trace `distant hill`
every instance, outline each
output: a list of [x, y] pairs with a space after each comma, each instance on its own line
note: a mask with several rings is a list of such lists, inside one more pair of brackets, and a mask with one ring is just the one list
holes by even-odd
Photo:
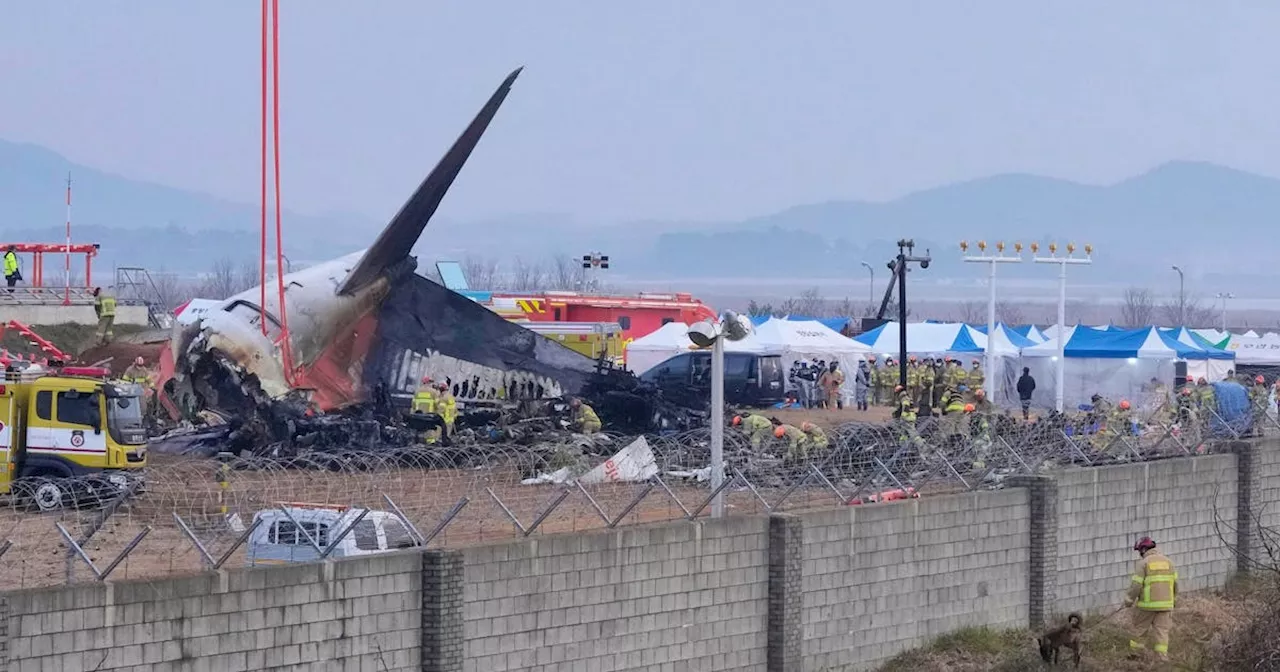
[[[63, 186], [69, 170], [74, 182], [73, 235], [77, 241], [102, 243], [102, 262], [108, 265], [140, 265], [157, 268], [204, 270], [221, 257], [239, 258], [258, 249], [259, 206], [232, 202], [214, 196], [129, 179], [79, 165], [50, 150], [38, 146], [0, 141], [0, 239], [27, 242], [56, 242], [64, 239], [65, 206]], [[326, 259], [366, 245], [377, 232], [378, 223], [357, 217], [313, 216], [285, 213], [287, 253], [299, 259]]]
[[[840, 201], [803, 205], [743, 221], [712, 222], [665, 221], [593, 222], [558, 213], [528, 213], [477, 220], [439, 220], [430, 226], [417, 249], [424, 260], [472, 256], [531, 261], [598, 250], [611, 254], [614, 273], [631, 276], [824, 278], [858, 276], [863, 260], [874, 263], [879, 274], [901, 236], [915, 239], [918, 252], [930, 247], [936, 261], [924, 281], [960, 274], [959, 239], [1090, 242], [1098, 248], [1091, 281], [1140, 284], [1168, 276], [1173, 263], [1208, 281], [1268, 283], [1271, 261], [1280, 251], [1273, 224], [1280, 216], [1280, 181], [1207, 163], [1173, 162], [1113, 185], [1097, 186], [1023, 174], [998, 175], [921, 191], [886, 202]], [[207, 269], [219, 258], [253, 259], [257, 245], [258, 207], [199, 193], [132, 180], [81, 166], [40, 146], [0, 142], [0, 239], [61, 240], [63, 213], [60, 186], [70, 169], [76, 182], [75, 238], [103, 243], [103, 263], [196, 271]], [[307, 216], [286, 214], [287, 253], [294, 262], [326, 259], [368, 245], [383, 223], [359, 216]], [[1045, 276], [1028, 265], [1001, 270], [1008, 276]]]

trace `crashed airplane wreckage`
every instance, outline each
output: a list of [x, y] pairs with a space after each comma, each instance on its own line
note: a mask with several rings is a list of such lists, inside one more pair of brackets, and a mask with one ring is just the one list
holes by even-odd
[[[174, 419], [202, 417], [219, 425], [203, 431], [177, 432], [154, 444], [159, 452], [279, 452], [313, 448], [400, 447], [416, 443], [421, 433], [398, 422], [423, 376], [446, 383], [468, 411], [459, 418], [459, 428], [475, 421], [493, 423], [519, 405], [521, 414], [546, 414], [547, 400], [580, 394], [592, 402], [614, 429], [640, 432], [662, 427], [685, 428], [699, 416], [664, 404], [656, 390], [647, 390], [629, 373], [612, 370], [551, 340], [508, 321], [480, 305], [416, 274], [417, 261], [409, 253], [519, 76], [519, 68], [504, 80], [473, 120], [368, 249], [283, 276], [285, 327], [278, 295], [259, 286], [232, 297], [188, 326], [176, 325], [160, 358], [171, 357], [171, 374], [161, 362], [161, 405]], [[84, 355], [96, 360], [114, 356], [110, 345]]]

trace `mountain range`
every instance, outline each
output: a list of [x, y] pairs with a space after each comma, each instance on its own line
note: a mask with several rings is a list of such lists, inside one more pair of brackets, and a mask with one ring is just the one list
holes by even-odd
[[[1204, 282], [1266, 282], [1269, 260], [1280, 251], [1280, 243], [1268, 234], [1280, 208], [1280, 180], [1202, 162], [1171, 162], [1116, 184], [1099, 186], [1025, 174], [997, 175], [920, 191], [885, 202], [839, 200], [799, 206], [746, 220], [714, 222], [663, 221], [591, 222], [556, 213], [529, 213], [477, 220], [443, 219], [433, 222], [417, 249], [424, 260], [472, 255], [504, 260], [540, 261], [557, 254], [578, 255], [594, 249], [611, 253], [613, 272], [620, 277], [670, 277], [837, 278], [861, 275], [860, 261], [875, 260], [878, 274], [902, 237], [915, 239], [918, 253], [929, 247], [935, 260], [926, 277], [940, 280], [961, 273], [960, 240], [1092, 243], [1096, 248], [1093, 280], [1109, 283], [1137, 284], [1169, 276], [1172, 263]], [[64, 213], [61, 187], [69, 170], [75, 179], [75, 238], [102, 244], [102, 264], [142, 266], [194, 273], [209, 269], [217, 260], [250, 261], [257, 257], [259, 208], [205, 194], [129, 179], [76, 164], [54, 152], [36, 145], [0, 142], [0, 199], [4, 240], [62, 241]], [[323, 260], [364, 246], [375, 236], [382, 223], [366, 216], [334, 214], [321, 216], [286, 213], [286, 252], [292, 260]], [[1035, 271], [1027, 264], [1001, 271], [1004, 275], [1030, 277]]]

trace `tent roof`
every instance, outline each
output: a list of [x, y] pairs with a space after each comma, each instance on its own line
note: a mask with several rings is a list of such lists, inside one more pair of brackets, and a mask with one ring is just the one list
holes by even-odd
[[[943, 324], [933, 323], [907, 323], [907, 344], [909, 352], [924, 354], [955, 352], [982, 352], [982, 347], [978, 344], [977, 339], [986, 340], [984, 335], [973, 332], [967, 325], [958, 323]], [[871, 347], [874, 352], [892, 354], [899, 351], [899, 325], [895, 322], [889, 322], [852, 339]]]
[[[1232, 355], [1228, 352], [1205, 349], [1182, 342], [1171, 331], [1149, 327], [1131, 330], [1113, 329], [1101, 330], [1086, 327], [1067, 329], [1068, 338], [1064, 350], [1066, 357], [1083, 358], [1191, 359], [1233, 359]], [[1057, 339], [1023, 349], [1023, 354], [1029, 356], [1056, 356], [1058, 347]]]
[[771, 319], [755, 327], [754, 339], [767, 350], [772, 352], [791, 351], [800, 353], [847, 354], [856, 354], [869, 353], [872, 349], [867, 345], [844, 336], [817, 320], [803, 321], [784, 319]]

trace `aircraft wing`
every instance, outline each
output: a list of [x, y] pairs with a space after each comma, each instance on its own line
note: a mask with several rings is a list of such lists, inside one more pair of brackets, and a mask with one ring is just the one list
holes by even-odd
[[338, 289], [340, 295], [349, 295], [377, 279], [384, 270], [407, 257], [458, 174], [489, 125], [523, 68], [518, 68], [506, 78], [436, 166], [388, 224], [352, 269]]

